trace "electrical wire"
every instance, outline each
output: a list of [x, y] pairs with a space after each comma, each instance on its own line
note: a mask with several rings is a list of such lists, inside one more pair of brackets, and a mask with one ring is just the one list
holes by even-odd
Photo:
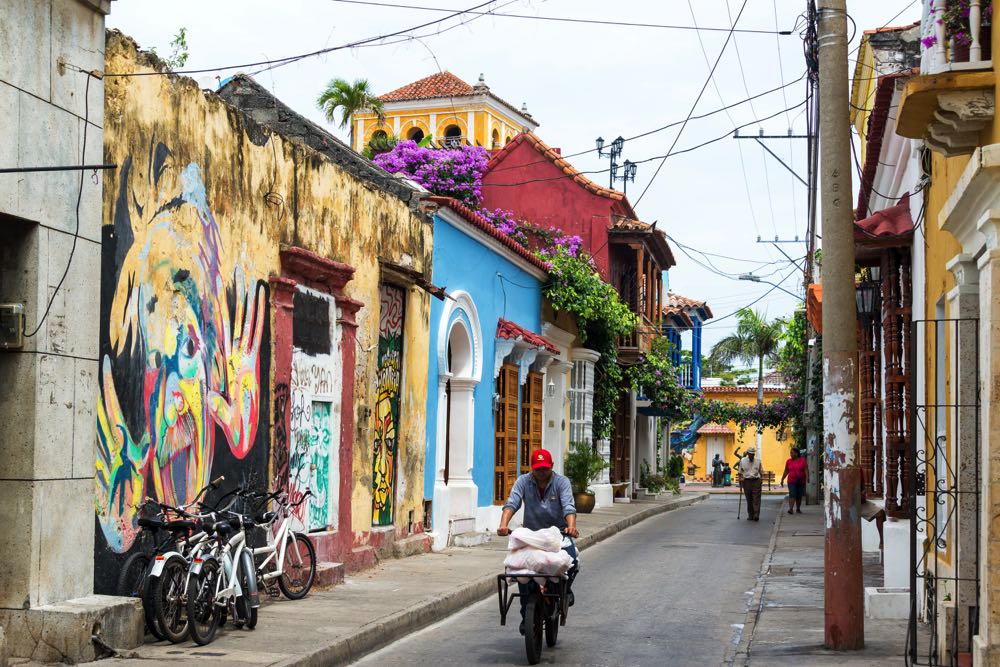
[[716, 70], [724, 54], [729, 43], [733, 37], [733, 32], [746, 7], [748, 0], [744, 0], [740, 10], [730, 30], [727, 34], [726, 39], [712, 68], [707, 79], [702, 86], [683, 123], [678, 131], [670, 148], [659, 164], [652, 177], [636, 200], [634, 206], [638, 205], [644, 197], [660, 172], [668, 157], [671, 155], [685, 128], [713, 77]]
[[[753, 100], [781, 90], [801, 81], [806, 78], [808, 72], [804, 72], [798, 78], [786, 84], [756, 94], [750, 97], [703, 114], [691, 116], [690, 120], [699, 120], [710, 117], [719, 113], [728, 112], [728, 110], [747, 103]], [[625, 143], [661, 132], [683, 124], [684, 120], [678, 120], [624, 139]], [[523, 163], [508, 167], [500, 166], [490, 170], [494, 173], [512, 169], [522, 169], [527, 166], [549, 162], [545, 157], [531, 162]], [[596, 147], [573, 153], [559, 154], [558, 158], [567, 159], [597, 152]]]
[[[592, 24], [614, 26], [685, 30], [712, 32], [728, 32], [729, 28], [710, 28], [694, 26], [617, 21], [593, 19], [587, 19], [504, 13], [466, 11], [465, 14], [477, 14], [498, 17], [584, 24]], [[452, 9], [395, 3], [377, 2], [369, 0], [331, 0], [332, 2], [388, 8], [394, 8], [441, 12], [452, 12]], [[762, 34], [780, 36], [787, 36], [793, 33], [794, 27], [790, 30], [778, 30], [776, 25], [776, 30], [752, 29], [739, 29], [734, 32], [753, 34]]]
[[230, 65], [196, 69], [180, 70], [165, 72], [154, 71], [150, 72], [106, 73], [104, 77], [125, 77], [148, 76], [179, 74], [196, 74], [266, 66], [270, 69], [293, 63], [305, 59], [345, 49], [355, 48], [415, 31], [426, 27], [433, 26], [493, 4], [496, 0], [488, 0], [464, 10], [457, 10], [445, 17], [400, 30], [335, 46], [277, 59]]
[[[573, 178], [577, 175], [600, 174], [610, 172], [610, 167], [605, 169], [576, 171], [569, 173], [562, 173], [554, 176], [527, 180], [514, 183], [483, 183], [481, 187], [513, 187], [531, 183], [552, 181], [567, 178]], [[704, 147], [731, 137], [733, 133], [727, 133], [681, 150], [633, 161], [634, 164], [641, 164], [658, 160], [664, 160], [697, 150]], [[787, 110], [783, 109], [761, 119], [755, 119], [736, 128], [741, 129], [781, 115]], [[789, 110], [805, 105], [806, 100], [805, 100], [789, 108]]]
[[738, 309], [723, 316], [717, 317], [709, 321], [702, 324], [703, 327], [713, 326], [720, 322], [737, 315], [742, 311], [755, 305], [761, 301], [772, 292], [779, 289], [780, 285], [797, 272], [797, 269], [785, 276], [782, 280], [775, 284], [761, 296]]
[[[748, 208], [752, 223], [758, 236], [761, 234], [753, 203], [747, 171], [741, 142], [737, 142], [738, 152]], [[712, 77], [713, 86], [726, 114], [735, 129], [736, 124], [735, 120], [728, 110], [717, 81]], [[698, 41], [706, 66], [710, 68], [710, 63], [707, 51], [700, 33], [697, 34]], [[688, 5], [693, 24], [698, 25], [692, 2], [688, 0]], [[750, 102], [752, 115], [756, 116], [756, 112], [753, 107], [751, 100]], [[728, 0], [726, 0], [728, 14]], [[730, 23], [733, 20], [730, 14]], [[784, 88], [782, 92], [784, 97]]]
[[[80, 226], [80, 210], [84, 180], [84, 171], [80, 170], [78, 194], [75, 210], [75, 227], [72, 243], [64, 271], [49, 300], [42, 316], [34, 329], [29, 333], [25, 333], [26, 320], [22, 320], [22, 332], [25, 337], [32, 337], [36, 335], [49, 315], [51, 308], [70, 270], [79, 236]], [[94, 75], [88, 71], [85, 85], [83, 126], [81, 160], [81, 165], [86, 164], [86, 151], [89, 120], [89, 91], [91, 80]]]

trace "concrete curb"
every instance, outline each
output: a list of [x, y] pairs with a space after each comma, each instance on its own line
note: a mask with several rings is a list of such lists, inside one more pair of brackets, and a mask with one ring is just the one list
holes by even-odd
[[753, 593], [749, 602], [743, 627], [740, 634], [740, 638], [732, 653], [725, 656], [723, 664], [729, 666], [739, 666], [744, 667], [748, 664], [750, 656], [750, 647], [756, 627], [763, 605], [763, 596], [766, 585], [766, 580], [773, 557], [780, 528], [785, 512], [779, 507], [767, 550], [764, 554]]
[[[483, 599], [496, 592], [496, 574], [491, 574], [473, 582], [456, 591], [426, 600], [410, 608], [383, 618], [332, 644], [320, 648], [307, 655], [299, 655], [280, 663], [281, 667], [324, 667], [332, 665], [345, 665], [357, 660], [374, 651], [441, 620]], [[706, 499], [710, 494], [703, 493], [666, 502], [621, 519], [577, 540], [578, 547], [583, 550], [614, 535], [631, 526], [657, 515], [694, 504]]]

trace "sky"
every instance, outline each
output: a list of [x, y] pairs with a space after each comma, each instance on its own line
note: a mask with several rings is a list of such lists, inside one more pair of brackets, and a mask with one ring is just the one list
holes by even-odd
[[[190, 75], [207, 88], [237, 71], [249, 73], [291, 107], [347, 141], [347, 132], [329, 124], [315, 105], [316, 98], [330, 78], [367, 79], [378, 94], [446, 69], [471, 84], [482, 74], [494, 94], [519, 107], [523, 102], [540, 125], [536, 133], [565, 155], [590, 150], [570, 161], [582, 171], [607, 170], [608, 162], [593, 151], [595, 138], [633, 137], [687, 118], [717, 59], [715, 72], [691, 115], [697, 116], [786, 84], [783, 89], [719, 113], [625, 142], [622, 158], [642, 163], [626, 191], [639, 217], [666, 232], [678, 264], [668, 272], [672, 291], [707, 302], [716, 316], [705, 328], [705, 350], [735, 329], [735, 311], [753, 302], [769, 318], [791, 315], [802, 292], [801, 273], [774, 245], [757, 240], [806, 238], [806, 187], [753, 140], [732, 139], [734, 127], [749, 124], [741, 134], [806, 134], [804, 65], [800, 31], [806, 0], [496, 0], [476, 10], [529, 17], [464, 15], [398, 36], [268, 69], [249, 66]], [[166, 56], [176, 30], [185, 27], [190, 57], [183, 70], [217, 68], [277, 59], [393, 33], [449, 16], [446, 12], [328, 0], [175, 0], [168, 4], [136, 0], [114, 2], [107, 23]], [[847, 0], [853, 49], [864, 30], [919, 21], [922, 4], [916, 0]], [[768, 140], [766, 145], [802, 176], [806, 175], [806, 141], [785, 138]], [[482, 0], [371, 0], [376, 3], [463, 11], [482, 4]], [[538, 17], [586, 19], [703, 28], [696, 30], [547, 21]], [[805, 256], [805, 243], [781, 243], [780, 249], [796, 260]], [[660, 156], [721, 137], [720, 141], [661, 161]], [[767, 284], [737, 280], [747, 272], [778, 284], [793, 295]], [[600, 184], [607, 183], [607, 172], [590, 174]], [[764, 32], [735, 32], [726, 44], [734, 20], [738, 29]], [[776, 35], [775, 30], [793, 30], [791, 36]]]

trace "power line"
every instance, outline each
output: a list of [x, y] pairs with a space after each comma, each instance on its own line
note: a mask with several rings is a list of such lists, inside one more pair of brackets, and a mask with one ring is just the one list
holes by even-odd
[[702, 327], [713, 326], [724, 320], [737, 315], [742, 311], [755, 305], [761, 301], [772, 292], [778, 289], [780, 285], [797, 272], [797, 269], [787, 275], [780, 281], [774, 285], [757, 299], [726, 315], [715, 318], [702, 324]]
[[[568, 178], [572, 178], [576, 175], [596, 174], [607, 173], [609, 168], [597, 170], [585, 170], [575, 171], [571, 174], [561, 173], [556, 176], [532, 179], [513, 183], [483, 183], [481, 187], [513, 187], [538, 182], [544, 182]], [[724, 134], [687, 148], [662, 155], [654, 156], [632, 162], [636, 164], [641, 164], [657, 160], [665, 160], [670, 157], [674, 157], [697, 150], [704, 147], [731, 137], [732, 133], [728, 132]], [[781, 115], [785, 112], [805, 105], [806, 100], [786, 109], [783, 109], [761, 119], [755, 119], [736, 128], [741, 129]]]
[[[587, 19], [506, 13], [464, 11], [468, 14], [488, 15], [496, 17], [585, 24], [591, 24], [615, 26], [717, 32], [730, 32], [729, 28], [704, 27], [667, 24], [616, 21], [595, 19]], [[376, 2], [369, 0], [330, 0], [339, 3], [389, 8], [398, 8], [451, 13], [452, 9], [394, 3]], [[762, 34], [780, 36], [787, 36], [792, 34], [793, 30], [778, 30], [776, 25], [776, 30], [752, 29], [739, 29], [734, 32], [753, 34]]]
[[[754, 208], [744, 157], [741, 144], [737, 144], [746, 197], [751, 220], [758, 235], [760, 235], [760, 231]], [[728, 110], [717, 81], [712, 77], [713, 86], [729, 120], [735, 131], [736, 122]], [[709, 57], [700, 33], [697, 33], [698, 41], [706, 66], [710, 67]], [[697, 25], [697, 21], [691, 0], [687, 1], [693, 24]], [[751, 100], [748, 96], [752, 114], [756, 116]], [[727, 1], [727, 13], [728, 11], [728, 0]], [[784, 88], [782, 92], [784, 97]]]
[[254, 67], [268, 66], [274, 68], [309, 58], [340, 50], [354, 48], [408, 33], [427, 27], [439, 24], [459, 16], [470, 13], [493, 3], [497, 0], [488, 0], [464, 10], [458, 10], [444, 17], [390, 33], [362, 39], [336, 46], [324, 48], [310, 52], [273, 60], [267, 60], [248, 63], [207, 68], [160, 72], [106, 73], [104, 77], [121, 77], [150, 76], [176, 74], [196, 74]]
[[670, 148], [659, 164], [652, 177], [640, 195], [636, 200], [635, 205], [639, 203], [646, 194], [660, 172], [667, 159], [671, 154], [685, 128], [713, 77], [716, 70], [729, 43], [733, 37], [733, 32], [746, 6], [748, 0], [744, 0], [739, 13], [732, 25], [730, 30], [727, 34], [726, 39], [712, 68], [699, 93], [691, 107], [685, 120], [678, 131]]

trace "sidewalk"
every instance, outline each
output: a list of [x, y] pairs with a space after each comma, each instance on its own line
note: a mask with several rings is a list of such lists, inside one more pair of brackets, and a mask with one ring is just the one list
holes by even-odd
[[[495, 537], [488, 543], [474, 548], [452, 548], [447, 551], [385, 561], [373, 569], [349, 576], [344, 583], [327, 591], [315, 591], [302, 601], [275, 600], [262, 603], [259, 624], [255, 631], [224, 629], [213, 643], [202, 648], [189, 641], [177, 646], [163, 642], [148, 644], [109, 664], [115, 666], [146, 667], [152, 662], [180, 667], [206, 664], [219, 667], [241, 665], [344, 665], [378, 648], [429, 625], [496, 592], [496, 575], [501, 571], [507, 539]], [[706, 499], [705, 493], [688, 493], [660, 500], [632, 501], [578, 516], [579, 546], [581, 550], [649, 517]]]
[[[827, 651], [824, 647], [824, 527], [822, 505], [806, 506], [802, 514], [788, 515], [784, 509], [778, 515], [772, 535], [772, 546], [762, 565], [739, 644], [729, 665], [846, 665], [869, 666], [903, 663], [907, 622], [903, 620], [896, 621], [865, 619], [865, 650], [850, 652]], [[882, 586], [882, 573], [877, 554], [864, 554], [864, 586]]]
[[[740, 487], [734, 483], [730, 486], [714, 487], [708, 482], [688, 482], [680, 487], [687, 492], [700, 492], [715, 494], [737, 494], [742, 492]], [[780, 485], [776, 482], [769, 487], [765, 481], [762, 488], [762, 495], [777, 495], [784, 496], [788, 494], [788, 487]]]

